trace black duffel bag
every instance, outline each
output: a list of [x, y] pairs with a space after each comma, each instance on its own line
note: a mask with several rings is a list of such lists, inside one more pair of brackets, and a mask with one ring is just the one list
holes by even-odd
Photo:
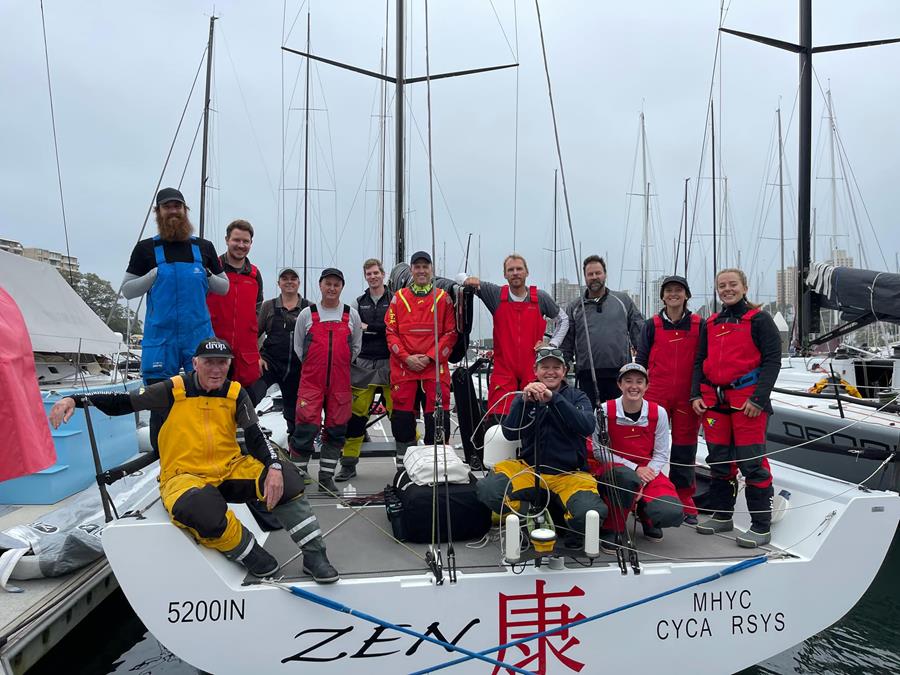
[[[392, 484], [385, 488], [385, 500], [387, 513], [395, 538], [415, 543], [432, 543], [433, 486], [416, 484], [411, 481], [405, 471], [399, 471]], [[468, 541], [482, 538], [491, 528], [491, 510], [478, 499], [476, 493], [476, 477], [470, 473], [470, 482], [466, 484], [454, 483], [437, 485], [437, 509], [438, 531], [438, 541], [448, 542], [447, 511], [446, 496], [449, 489], [450, 531], [453, 541]]]

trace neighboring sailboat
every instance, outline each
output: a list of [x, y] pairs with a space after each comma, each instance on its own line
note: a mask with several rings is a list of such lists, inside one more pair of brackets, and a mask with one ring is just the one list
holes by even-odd
[[[900, 392], [900, 363], [895, 359], [872, 359], [844, 358], [807, 360], [801, 357], [788, 360], [771, 398], [774, 411], [767, 432], [769, 442], [789, 449], [774, 456], [796, 465], [855, 482], [866, 481], [867, 485], [900, 490], [900, 445], [898, 396]], [[811, 263], [812, 237], [810, 227], [812, 94], [812, 54], [900, 42], [900, 38], [813, 47], [811, 0], [800, 0], [800, 39], [798, 45], [725, 28], [721, 31], [800, 54], [800, 77], [797, 300], [794, 342], [804, 354], [812, 348], [877, 320], [900, 324], [895, 294], [898, 275]], [[845, 323], [816, 338], [820, 308], [839, 310]], [[840, 379], [853, 386], [873, 384], [866, 402], [856, 402], [841, 389]], [[824, 375], [836, 378], [835, 384], [816, 395], [806, 390]], [[807, 365], [812, 363], [821, 371], [810, 375]], [[834, 119], [829, 96], [829, 116]]]

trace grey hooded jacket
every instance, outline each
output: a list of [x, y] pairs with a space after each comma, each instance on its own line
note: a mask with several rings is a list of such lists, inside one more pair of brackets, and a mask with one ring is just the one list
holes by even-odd
[[[614, 376], [622, 365], [632, 360], [631, 348], [638, 349], [644, 319], [626, 292], [608, 290], [607, 294], [598, 299], [587, 298], [587, 290], [583, 297], [572, 301], [566, 308], [569, 319], [569, 328], [561, 347], [568, 362], [575, 358], [575, 372], [590, 371], [591, 363], [588, 353], [589, 344], [593, 357], [593, 367]], [[587, 319], [588, 335], [585, 334], [585, 315]], [[585, 312], [583, 316], [582, 301]]]

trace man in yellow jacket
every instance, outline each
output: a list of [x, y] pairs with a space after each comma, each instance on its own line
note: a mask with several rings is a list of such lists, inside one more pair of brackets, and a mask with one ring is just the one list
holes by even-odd
[[[220, 551], [228, 558], [243, 565], [255, 576], [264, 577], [274, 574], [279, 566], [275, 558], [259, 545], [252, 534], [237, 518], [227, 504], [263, 500], [303, 552], [303, 569], [319, 583], [333, 583], [340, 577], [328, 560], [319, 524], [304, 496], [304, 480], [290, 462], [282, 466], [277, 454], [261, 430], [249, 396], [238, 383], [229, 381], [227, 375], [233, 356], [231, 348], [223, 339], [209, 338], [199, 343], [193, 358], [194, 372], [160, 382], [134, 393], [102, 393], [63, 398], [56, 403], [50, 413], [50, 422], [56, 428], [70, 419], [76, 407], [84, 407], [86, 401], [108, 415], [129, 414], [143, 409], [168, 413], [159, 433], [160, 487], [162, 501], [174, 524], [188, 531], [200, 544]], [[238, 426], [243, 429], [249, 455], [243, 455], [235, 438]]]

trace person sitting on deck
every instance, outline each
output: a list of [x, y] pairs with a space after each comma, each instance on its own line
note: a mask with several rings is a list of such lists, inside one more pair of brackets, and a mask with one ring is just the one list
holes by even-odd
[[[142, 410], [155, 410], [168, 414], [159, 432], [161, 499], [174, 524], [186, 530], [202, 545], [220, 551], [229, 559], [242, 564], [254, 575], [261, 578], [274, 574], [280, 568], [277, 560], [257, 543], [253, 535], [238, 519], [227, 502], [244, 503], [261, 498], [303, 552], [303, 570], [320, 583], [334, 583], [340, 576], [329, 562], [319, 524], [304, 496], [304, 481], [298, 470], [290, 463], [282, 464], [260, 428], [248, 395], [238, 383], [226, 379], [234, 355], [229, 344], [221, 339], [209, 338], [198, 344], [193, 359], [194, 372], [151, 385], [135, 393], [102, 393], [62, 398], [51, 409], [49, 417], [54, 429], [70, 419], [75, 409], [89, 403], [108, 415], [123, 415]], [[243, 455], [235, 437], [238, 426], [242, 428], [250, 455]]]
[[572, 541], [584, 536], [585, 518], [589, 510], [596, 510], [602, 521], [607, 515], [607, 508], [598, 492], [597, 483], [587, 471], [586, 439], [595, 429], [595, 420], [587, 394], [566, 384], [567, 367], [562, 351], [556, 348], [542, 348], [537, 351], [533, 369], [537, 380], [526, 385], [522, 393], [516, 396], [502, 424], [502, 431], [507, 440], [522, 440], [520, 459], [498, 461], [489, 475], [479, 481], [476, 488], [479, 499], [496, 513], [501, 513], [505, 496], [511, 500], [510, 507], [520, 510], [517, 501], [540, 503], [542, 498], [534, 493], [536, 471], [539, 475], [541, 483], [557, 496], [565, 509], [565, 523], [570, 533], [565, 538], [570, 547], [579, 546]]
[[626, 514], [637, 504], [637, 514], [642, 526], [644, 537], [651, 541], [660, 541], [663, 537], [662, 528], [677, 527], [684, 521], [684, 510], [674, 485], [662, 471], [669, 462], [670, 444], [668, 416], [664, 407], [643, 397], [649, 385], [648, 371], [638, 363], [630, 362], [621, 368], [618, 375], [618, 385], [622, 395], [617, 399], [606, 401], [605, 406], [610, 446], [608, 450], [595, 443], [594, 455], [601, 465], [593, 471], [604, 488], [603, 492], [609, 504], [609, 516], [602, 526], [601, 544], [604, 549], [612, 552], [616, 533], [624, 531]]

